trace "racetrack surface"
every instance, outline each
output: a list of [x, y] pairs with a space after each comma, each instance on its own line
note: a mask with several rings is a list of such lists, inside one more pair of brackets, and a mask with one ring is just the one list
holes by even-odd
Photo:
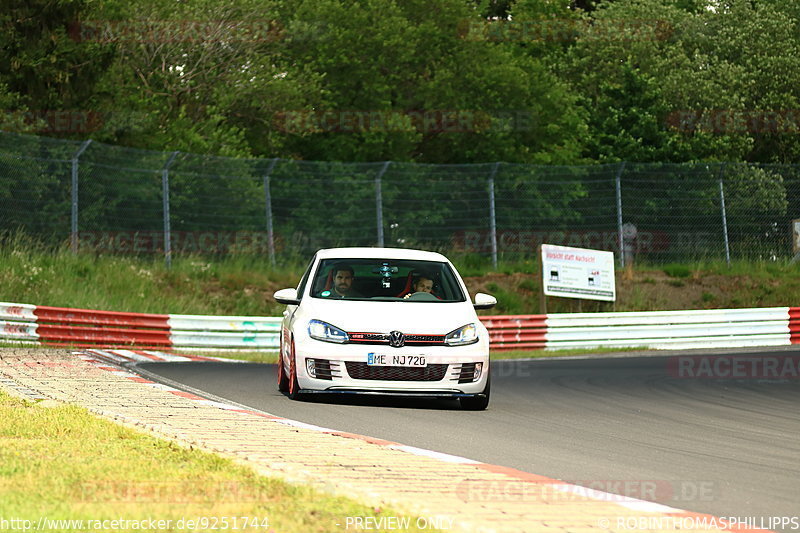
[[[375, 437], [547, 476], [602, 490], [723, 517], [800, 516], [800, 379], [702, 379], [677, 376], [674, 367], [676, 354], [658, 356], [493, 362], [492, 400], [487, 412], [460, 411], [456, 401], [397, 398], [314, 395], [295, 403], [276, 390], [276, 365], [213, 363], [161, 363], [137, 365], [152, 374], [271, 414], [333, 429]], [[797, 357], [799, 351], [763, 352]], [[499, 496], [476, 493], [475, 498]]]

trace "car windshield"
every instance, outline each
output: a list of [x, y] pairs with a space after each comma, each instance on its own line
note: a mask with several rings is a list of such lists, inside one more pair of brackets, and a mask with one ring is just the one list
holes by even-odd
[[444, 262], [390, 259], [322, 259], [315, 273], [310, 295], [315, 298], [330, 299], [344, 298], [358, 300], [412, 302], [464, 302], [465, 297], [455, 273], [449, 264]]

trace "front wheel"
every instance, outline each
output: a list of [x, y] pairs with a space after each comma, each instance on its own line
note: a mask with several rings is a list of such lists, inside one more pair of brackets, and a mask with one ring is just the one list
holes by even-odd
[[487, 375], [486, 385], [481, 395], [477, 396], [465, 397], [459, 398], [460, 405], [463, 410], [477, 411], [484, 410], [488, 407], [490, 395], [491, 376]]
[[290, 368], [288, 378], [288, 395], [290, 399], [297, 400], [300, 398], [301, 390], [297, 378], [296, 358], [294, 342], [293, 338], [291, 342], [290, 361]]
[[278, 390], [281, 392], [289, 392], [289, 379], [284, 367], [283, 357], [280, 355], [278, 363], [277, 378]]

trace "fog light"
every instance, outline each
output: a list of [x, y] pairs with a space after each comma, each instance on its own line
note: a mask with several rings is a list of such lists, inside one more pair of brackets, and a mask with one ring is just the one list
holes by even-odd
[[306, 359], [306, 367], [308, 375], [313, 378], [316, 378], [315, 360], [313, 359]]
[[473, 381], [477, 381], [480, 379], [482, 371], [482, 362], [481, 364], [480, 362], [475, 364], [474, 374], [474, 378]]

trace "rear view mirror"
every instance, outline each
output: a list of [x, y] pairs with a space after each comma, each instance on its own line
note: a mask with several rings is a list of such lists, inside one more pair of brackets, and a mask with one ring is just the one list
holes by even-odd
[[286, 305], [298, 305], [300, 302], [298, 298], [296, 289], [292, 288], [285, 288], [287, 289], [282, 289], [275, 292], [273, 298], [279, 303]]
[[495, 306], [497, 302], [496, 298], [488, 294], [482, 293], [477, 293], [475, 296], [473, 305], [475, 309], [489, 309]]

